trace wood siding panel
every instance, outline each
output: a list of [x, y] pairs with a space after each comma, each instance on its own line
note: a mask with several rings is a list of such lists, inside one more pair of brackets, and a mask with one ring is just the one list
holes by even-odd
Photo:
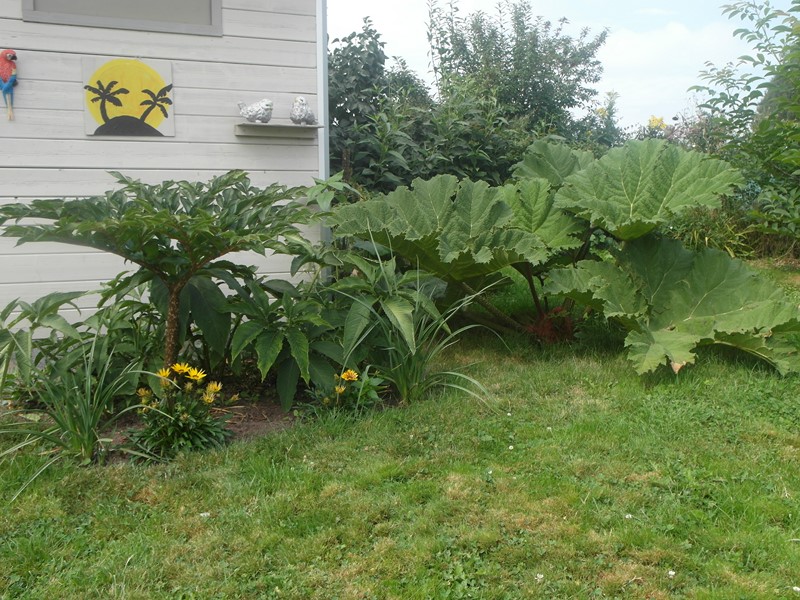
[[278, 40], [314, 42], [316, 37], [316, 20], [314, 16], [270, 12], [262, 12], [247, 10], [232, 10], [223, 8], [223, 34], [229, 36], [273, 39]]
[[5, 149], [17, 164], [45, 168], [82, 168], [89, 165], [105, 170], [166, 169], [190, 170], [195, 169], [231, 169], [285, 171], [305, 171], [317, 161], [317, 151], [315, 146], [283, 143], [276, 143], [259, 145], [235, 143], [195, 144], [188, 142], [177, 142], [166, 143], [147, 141], [141, 138], [131, 141], [122, 141], [103, 139], [75, 140], [27, 140], [6, 138], [4, 142]]
[[[298, 35], [296, 40], [227, 36], [222, 37], [194, 36], [152, 32], [139, 32], [126, 30], [78, 27], [23, 22], [17, 20], [0, 18], [0, 34], [4, 47], [10, 47], [20, 52], [20, 74], [22, 70], [24, 52], [29, 49], [42, 52], [69, 53], [79, 53], [89, 56], [120, 56], [172, 60], [198, 60], [231, 64], [244, 64], [281, 66], [291, 58], [286, 55], [287, 44], [309, 45], [308, 35]], [[283, 46], [284, 52], [274, 52]], [[205, 44], [197, 44], [200, 37]]]
[[[273, 100], [274, 106], [272, 124], [290, 124], [289, 115], [293, 101], [297, 95], [304, 95], [312, 106], [316, 105], [317, 98], [315, 93], [272, 93], [261, 91], [211, 90], [182, 88], [175, 92], [175, 113], [176, 127], [180, 127], [180, 122], [186, 115], [202, 117], [225, 117], [235, 119], [234, 123], [243, 121], [239, 114], [238, 102], [251, 103], [266, 97]], [[83, 128], [83, 107], [81, 103], [82, 90], [79, 83], [69, 84], [38, 81], [28, 81], [25, 88], [15, 92], [15, 120], [12, 125], [0, 129], [0, 139], [12, 137], [27, 137], [24, 128], [33, 126], [35, 121], [44, 118], [35, 111], [69, 111], [73, 114], [63, 116], [80, 125], [80, 138], [89, 139]], [[38, 137], [46, 136], [50, 128], [60, 126], [61, 122], [51, 122], [39, 132]], [[185, 141], [176, 133], [176, 137], [164, 137], [160, 142], [177, 141]], [[227, 134], [232, 135], [233, 126]], [[59, 101], [53, 103], [53, 97]]]
[[[58, 282], [107, 281], [123, 271], [135, 271], [136, 267], [117, 256], [102, 252], [84, 252], [76, 251], [79, 247], [66, 244], [53, 244], [61, 246], [62, 252], [58, 254], [49, 254], [29, 253], [36, 250], [37, 242], [22, 245], [29, 254], [0, 255], [0, 271], [11, 280], [23, 284], [31, 283]], [[240, 264], [264, 268], [265, 258], [255, 253], [238, 253], [225, 256], [227, 259]], [[269, 266], [288, 271], [291, 261], [290, 257], [277, 255], [271, 257]], [[86, 274], [82, 277], [76, 276], [76, 273]]]
[[[224, 86], [236, 86], [230, 89], [264, 89], [262, 82], [274, 80], [279, 83], [287, 73], [286, 68], [315, 70], [315, 44], [282, 42], [275, 42], [274, 47], [264, 56], [265, 62], [259, 65], [240, 63], [229, 63], [189, 60], [173, 60], [173, 78], [179, 78], [175, 83], [178, 88], [185, 85], [207, 89], [218, 89]], [[20, 81], [72, 82], [83, 85], [81, 60], [84, 54], [76, 53], [38, 51], [32, 50], [19, 51]], [[281, 60], [279, 65], [273, 65], [266, 61], [275, 53], [286, 56], [286, 60]], [[269, 88], [278, 91], [283, 90], [286, 86], [279, 85]], [[107, 56], [120, 56], [112, 53]], [[17, 90], [23, 89], [18, 85]]]
[[[316, 0], [223, 0], [225, 8], [265, 12], [315, 16]], [[22, 19], [22, 4], [20, 0], [0, 0], [0, 14], [11, 18]]]
[[[107, 171], [100, 169], [57, 169], [7, 168], [0, 171], [0, 204], [7, 202], [16, 202], [18, 198], [39, 198], [64, 196], [69, 197], [99, 195], [116, 187], [116, 181]], [[227, 171], [223, 170], [213, 169], [209, 170], [140, 170], [124, 173], [147, 183], [155, 184], [168, 179], [194, 181], [206, 181]], [[275, 183], [292, 187], [309, 185], [313, 185], [313, 178], [318, 176], [317, 171], [262, 171], [250, 170], [249, 176], [254, 185], [263, 187]], [[0, 237], [0, 253], [5, 252], [4, 240]], [[38, 248], [46, 245], [41, 243]]]
[[[195, 115], [178, 115], [175, 120], [176, 136], [159, 139], [157, 143], [164, 144], [174, 143], [179, 140], [184, 142], [253, 144], [264, 145], [264, 140], [257, 137], [237, 137], [234, 132], [236, 125], [242, 123], [240, 116], [210, 116], [197, 114]], [[74, 139], [84, 135], [83, 114], [77, 111], [48, 110], [46, 109], [22, 111], [14, 125], [14, 132], [17, 138], [30, 139], [65, 140]], [[287, 119], [283, 120], [274, 119], [270, 124], [282, 124], [290, 127], [284, 135], [282, 145], [317, 145], [315, 136], [305, 138], [293, 136], [291, 128], [295, 128]], [[96, 141], [120, 141], [119, 138], [93, 137], [87, 138]], [[287, 113], [289, 100], [287, 99]]]
[[91, 274], [90, 280], [109, 280], [119, 273], [130, 268], [121, 258], [104, 252], [80, 252], [80, 247], [63, 244], [60, 254], [43, 254], [35, 253], [37, 243], [28, 243], [17, 248], [27, 250], [27, 254], [0, 255], [0, 272], [7, 278], [20, 284], [51, 282], [69, 282], [81, 279], [76, 274]]
[[228, 8], [244, 10], [263, 11], [277, 13], [307, 15], [314, 16], [316, 11], [316, 0], [226, 0], [225, 4]]

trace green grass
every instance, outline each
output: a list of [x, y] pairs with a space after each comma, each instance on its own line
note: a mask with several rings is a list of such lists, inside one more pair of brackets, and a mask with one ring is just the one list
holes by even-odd
[[793, 598], [800, 583], [800, 414], [798, 378], [781, 379], [761, 365], [711, 352], [677, 378], [665, 375], [643, 380], [636, 377], [618, 351], [562, 346], [541, 349], [518, 339], [507, 349], [492, 336], [473, 338], [448, 357], [486, 384], [493, 396], [486, 404], [450, 392], [410, 406], [390, 408], [363, 418], [328, 417], [223, 450], [183, 456], [167, 466], [120, 465], [86, 468], [58, 465], [41, 476], [13, 505], [6, 501], [46, 458], [30, 452], [0, 466], [0, 598], [15, 598], [321, 598], [363, 599], [372, 598]]

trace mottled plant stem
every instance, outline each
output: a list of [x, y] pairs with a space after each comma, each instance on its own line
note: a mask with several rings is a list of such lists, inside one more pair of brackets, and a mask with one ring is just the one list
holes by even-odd
[[164, 347], [164, 367], [168, 368], [176, 362], [177, 358], [178, 333], [180, 313], [180, 297], [184, 284], [176, 283], [168, 285], [168, 303], [166, 321], [166, 327]]
[[480, 305], [501, 322], [515, 331], [521, 331], [521, 325], [517, 322], [501, 311], [467, 284], [463, 282], [459, 282], [462, 289], [475, 298], [476, 302]]

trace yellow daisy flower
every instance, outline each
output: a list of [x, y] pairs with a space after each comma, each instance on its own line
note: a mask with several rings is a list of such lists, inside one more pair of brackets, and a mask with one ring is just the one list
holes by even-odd
[[210, 393], [215, 394], [221, 391], [222, 387], [222, 385], [220, 382], [210, 381], [206, 388], [206, 391]]
[[358, 379], [358, 373], [351, 369], [349, 369], [342, 373], [341, 378], [342, 379], [346, 381], [357, 381]]
[[173, 372], [180, 374], [184, 374], [189, 373], [192, 369], [188, 363], [176, 363], [171, 366]]
[[206, 373], [200, 369], [190, 368], [189, 372], [185, 376], [190, 379], [199, 383], [206, 377]]
[[171, 381], [169, 378], [171, 374], [171, 370], [168, 368], [162, 368], [157, 371], [157, 374], [160, 379], [160, 384], [162, 388], [170, 387]]
[[346, 390], [345, 386], [343, 386], [339, 385], [341, 386], [336, 386], [335, 389], [336, 393], [339, 395], [343, 394]]
[[140, 388], [138, 389], [137, 389], [136, 393], [139, 398], [143, 400], [148, 399], [151, 395], [152, 397], [152, 392], [150, 389], [146, 388]]

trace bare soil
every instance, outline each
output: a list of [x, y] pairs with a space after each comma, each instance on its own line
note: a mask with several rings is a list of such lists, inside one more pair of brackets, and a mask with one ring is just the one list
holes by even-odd
[[271, 403], [242, 403], [220, 409], [222, 413], [228, 414], [227, 428], [234, 433], [230, 441], [245, 440], [262, 437], [272, 432], [288, 428], [294, 421], [294, 414], [285, 412], [279, 405]]

